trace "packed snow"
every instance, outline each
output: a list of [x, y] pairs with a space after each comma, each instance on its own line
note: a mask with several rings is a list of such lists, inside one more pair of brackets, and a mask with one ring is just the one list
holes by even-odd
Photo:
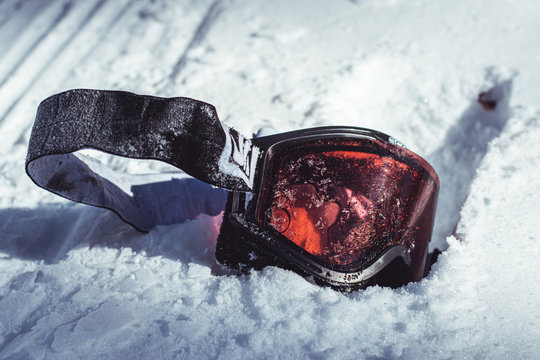
[[[0, 359], [167, 359], [171, 358], [268, 359], [536, 359], [540, 351], [540, 110], [540, 3], [534, 0], [414, 1], [256, 1], [2, 0], [0, 6]], [[311, 284], [293, 272], [271, 267], [238, 278], [216, 263], [214, 251], [222, 215], [214, 209], [223, 205], [224, 193], [205, 187], [193, 189], [182, 173], [185, 188], [177, 203], [179, 224], [157, 226], [148, 233], [140, 233], [109, 211], [73, 203], [36, 187], [23, 171], [31, 125], [39, 102], [50, 95], [71, 88], [118, 89], [159, 96], [186, 96], [214, 104], [222, 120], [248, 137], [259, 131], [283, 131], [323, 125], [348, 125], [372, 128], [388, 133], [428, 160], [440, 174], [441, 188], [432, 248], [444, 250], [430, 273], [423, 281], [397, 289], [373, 287], [347, 294]], [[100, 158], [119, 173], [172, 172], [162, 163]]]

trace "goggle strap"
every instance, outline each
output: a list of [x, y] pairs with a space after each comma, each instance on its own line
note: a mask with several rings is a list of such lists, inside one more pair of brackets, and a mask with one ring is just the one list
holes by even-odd
[[[251, 191], [259, 149], [235, 130], [221, 123], [213, 105], [188, 98], [161, 98], [118, 91], [75, 89], [51, 96], [39, 105], [29, 144], [26, 162], [26, 170], [31, 179], [39, 186], [71, 200], [111, 209], [140, 230], [148, 230], [153, 224], [146, 224], [138, 212], [141, 205], [129, 193], [135, 184], [130, 182], [130, 176], [119, 174], [101, 164], [74, 153], [83, 149], [94, 149], [114, 155], [130, 158], [158, 160], [171, 164], [197, 179], [218, 187], [236, 191]], [[137, 179], [138, 185], [147, 181], [140, 175]]]

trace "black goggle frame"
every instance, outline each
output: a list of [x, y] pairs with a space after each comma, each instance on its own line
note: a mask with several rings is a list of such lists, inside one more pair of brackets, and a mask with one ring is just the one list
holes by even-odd
[[[292, 146], [297, 146], [314, 140], [344, 138], [361, 140], [377, 140], [397, 146], [403, 146], [393, 138], [383, 133], [364, 128], [342, 127], [337, 126], [314, 128], [278, 134], [251, 140], [261, 151], [255, 173], [253, 193], [232, 191], [229, 195], [221, 229], [217, 242], [216, 253], [217, 260], [228, 267], [241, 271], [245, 271], [251, 268], [260, 269], [266, 266], [276, 265], [299, 273], [319, 284], [328, 285], [340, 290], [351, 290], [373, 284], [386, 285], [395, 287], [421, 279], [413, 274], [412, 267], [411, 248], [401, 245], [396, 245], [386, 248], [371, 263], [359, 265], [354, 263], [348, 266], [336, 266], [326, 263], [295, 244], [278, 231], [263, 225], [261, 215], [262, 189], [266, 179], [269, 159], [280, 154]], [[423, 275], [426, 262], [427, 243], [420, 264], [413, 264], [422, 268]], [[429, 174], [436, 177], [435, 173], [427, 163]], [[438, 184], [438, 179], [434, 178], [434, 182]]]

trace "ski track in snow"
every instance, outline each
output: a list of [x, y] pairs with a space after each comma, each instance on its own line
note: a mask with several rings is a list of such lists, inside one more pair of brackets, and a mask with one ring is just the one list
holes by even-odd
[[[243, 2], [231, 0], [200, 1], [2, 0], [0, 6], [0, 359], [147, 358], [239, 359], [276, 358], [306, 359], [537, 358], [540, 351], [540, 261], [540, 208], [540, 149], [539, 72], [540, 46], [537, 23], [540, 7], [536, 1], [524, 0], [517, 5], [508, 1], [355, 1]], [[23, 172], [26, 147], [37, 105], [47, 96], [71, 88], [119, 89], [158, 96], [187, 96], [214, 104], [222, 120], [248, 136], [265, 127], [281, 131], [324, 125], [350, 125], [372, 128], [391, 134], [431, 162], [441, 177], [441, 190], [432, 246], [444, 250], [426, 280], [395, 290], [373, 287], [346, 295], [312, 285], [294, 273], [273, 267], [241, 277], [232, 276], [214, 260], [214, 247], [222, 217], [205, 215], [203, 209], [215, 209], [224, 199], [210, 192], [188, 191], [181, 206], [181, 219], [194, 219], [175, 225], [159, 226], [147, 234], [139, 233], [108, 211], [71, 203], [36, 187]], [[100, 156], [101, 161], [121, 173], [172, 171], [163, 164]], [[480, 93], [497, 104], [488, 111], [477, 100]]]

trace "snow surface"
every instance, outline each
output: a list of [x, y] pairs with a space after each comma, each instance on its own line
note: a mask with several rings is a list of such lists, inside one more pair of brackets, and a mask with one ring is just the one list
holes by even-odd
[[[0, 7], [0, 359], [120, 359], [212, 358], [409, 359], [536, 359], [540, 351], [540, 113], [540, 30], [540, 2], [532, 0], [425, 1], [271, 1], [77, 1], [3, 0]], [[77, 87], [119, 89], [160, 96], [187, 96], [215, 104], [222, 120], [248, 136], [264, 127], [282, 131], [321, 125], [349, 125], [369, 127], [391, 134], [432, 163], [441, 177], [441, 193], [433, 245], [445, 250], [426, 279], [396, 290], [374, 287], [346, 295], [310, 284], [293, 272], [271, 267], [244, 277], [232, 276], [215, 262], [214, 249], [221, 217], [200, 214], [197, 219], [175, 225], [159, 226], [147, 234], [139, 233], [110, 212], [68, 202], [35, 186], [23, 172], [27, 142], [38, 102], [56, 92]], [[162, 164], [124, 163], [115, 158], [107, 163], [119, 172], [171, 171]], [[476, 101], [480, 92], [497, 103], [494, 110], [486, 110]], [[200, 212], [182, 203], [188, 213]]]

